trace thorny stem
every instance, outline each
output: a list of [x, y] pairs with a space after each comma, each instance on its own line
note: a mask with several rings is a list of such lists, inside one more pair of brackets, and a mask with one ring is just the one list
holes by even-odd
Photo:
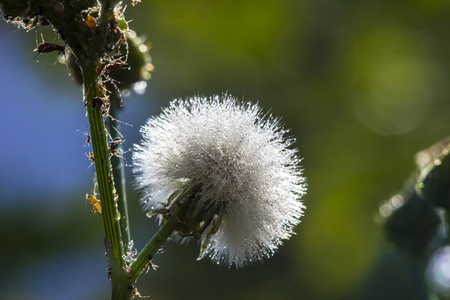
[[93, 99], [100, 96], [98, 80], [97, 65], [86, 65], [81, 67], [83, 76], [84, 98], [86, 103], [90, 129], [99, 191], [101, 203], [104, 228], [106, 236], [111, 246], [115, 258], [122, 267], [124, 265], [123, 254], [124, 253], [119, 224], [119, 216], [116, 203], [116, 198], [110, 157], [110, 153], [108, 144], [104, 118], [101, 107], [95, 105]]

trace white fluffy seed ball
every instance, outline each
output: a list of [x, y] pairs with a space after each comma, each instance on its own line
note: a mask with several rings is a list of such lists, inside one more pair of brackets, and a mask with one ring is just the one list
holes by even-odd
[[215, 262], [238, 267], [271, 256], [281, 243], [292, 235], [294, 226], [298, 224], [305, 208], [301, 200], [306, 192], [306, 186], [296, 149], [289, 148], [295, 139], [285, 137], [287, 131], [282, 129], [277, 119], [263, 115], [258, 105], [249, 103], [241, 103], [231, 96], [225, 94], [209, 98], [196, 97], [186, 100], [175, 100], [157, 117], [150, 118], [141, 130], [143, 140], [140, 145], [134, 145], [133, 162], [137, 185], [143, 192], [144, 209], [149, 212], [163, 207], [168, 202], [168, 197], [184, 184], [201, 187], [201, 191], [196, 199], [198, 205], [207, 205], [215, 201], [223, 203], [225, 211], [218, 231], [209, 236], [208, 243], [204, 256], [208, 256]]

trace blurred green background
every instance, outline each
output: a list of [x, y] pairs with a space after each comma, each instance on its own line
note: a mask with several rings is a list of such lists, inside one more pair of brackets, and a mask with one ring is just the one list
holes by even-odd
[[[157, 114], [171, 99], [199, 94], [207, 96], [227, 92], [243, 100], [257, 101], [266, 110], [279, 117], [296, 139], [308, 182], [307, 209], [295, 236], [285, 243], [274, 257], [261, 264], [238, 270], [219, 267], [206, 260], [195, 262], [199, 247], [193, 242], [185, 246], [167, 242], [164, 253], [153, 260], [160, 268], [141, 277], [137, 284], [140, 294], [160, 299], [414, 299], [414, 285], [408, 278], [407, 260], [384, 244], [379, 225], [375, 221], [379, 204], [400, 190], [414, 168], [415, 153], [448, 136], [450, 49], [450, 1], [390, 0], [360, 1], [293, 0], [243, 1], [144, 1], [135, 7], [128, 6], [126, 13], [130, 27], [153, 44], [151, 52], [155, 69], [144, 96], [134, 95], [126, 99], [120, 119], [134, 126], [123, 126], [126, 148], [139, 140], [138, 130], [148, 117]], [[85, 154], [89, 152], [83, 133], [88, 130], [80, 88], [68, 75], [64, 65], [54, 64], [57, 54], [47, 54], [36, 64], [33, 51], [41, 31], [24, 32], [5, 22], [0, 22], [0, 96], [2, 101], [0, 143], [0, 299], [108, 299], [110, 294], [106, 276], [101, 217], [92, 214], [84, 196], [93, 189], [93, 168]], [[138, 250], [143, 247], [156, 230], [155, 221], [147, 219], [138, 204], [138, 194], [133, 190], [131, 168], [127, 167], [128, 191], [132, 237]], [[129, 152], [124, 157], [131, 163]]]

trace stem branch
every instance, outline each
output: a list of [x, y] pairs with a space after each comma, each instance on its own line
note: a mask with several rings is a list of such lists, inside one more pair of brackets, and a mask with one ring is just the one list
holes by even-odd
[[130, 265], [131, 273], [131, 279], [134, 284], [141, 273], [151, 260], [160, 248], [166, 241], [179, 224], [174, 217], [168, 219], [160, 229], [153, 237], [143, 249], [139, 254], [134, 262]]

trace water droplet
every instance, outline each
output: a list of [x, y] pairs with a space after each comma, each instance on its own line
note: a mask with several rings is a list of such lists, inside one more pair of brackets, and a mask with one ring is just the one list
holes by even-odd
[[146, 52], [148, 48], [145, 44], [141, 44], [139, 47], [139, 51], [142, 52]]
[[147, 82], [145, 81], [141, 81], [134, 83], [133, 88], [134, 92], [139, 95], [143, 95], [145, 93], [147, 85]]
[[380, 206], [379, 211], [380, 215], [383, 217], [387, 217], [391, 215], [392, 214], [392, 210], [389, 204], [384, 204]]
[[127, 89], [123, 89], [121, 93], [122, 97], [126, 98], [127, 97], [131, 94], [129, 90]]
[[450, 266], [449, 262], [450, 256], [450, 246], [439, 248], [433, 256], [428, 266], [426, 274], [429, 282], [432, 288], [437, 291], [443, 293], [448, 294], [450, 291]]

